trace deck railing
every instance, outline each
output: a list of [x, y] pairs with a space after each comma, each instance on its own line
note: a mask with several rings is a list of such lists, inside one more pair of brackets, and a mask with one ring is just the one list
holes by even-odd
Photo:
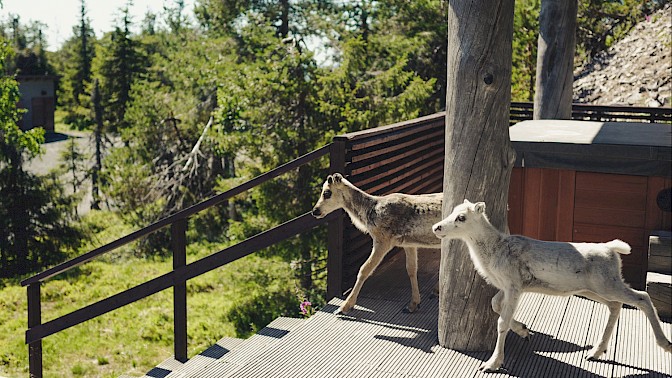
[[[190, 264], [186, 264], [186, 231], [189, 217], [223, 202], [234, 196], [328, 154], [330, 155], [330, 173], [341, 172], [355, 185], [372, 194], [399, 192], [415, 194], [441, 191], [443, 178], [445, 112], [432, 115], [378, 128], [336, 136], [332, 143], [274, 169], [236, 187], [190, 207], [101, 247], [24, 280], [20, 284], [27, 286], [28, 304], [28, 328], [26, 332], [26, 342], [29, 347], [29, 370], [31, 377], [42, 377], [42, 339], [48, 336], [172, 287], [174, 295], [174, 356], [179, 361], [187, 361], [187, 311], [186, 281], [305, 231], [328, 222], [327, 294], [329, 298], [342, 295], [353, 286], [358, 268], [371, 251], [371, 239], [354, 228], [344, 213], [339, 211], [319, 220], [307, 213], [274, 228]], [[42, 314], [40, 287], [42, 282], [168, 226], [171, 226], [171, 246], [173, 254], [173, 270], [163, 275], [45, 323], [41, 322]], [[608, 121], [623, 120], [672, 123], [672, 109], [664, 109], [590, 106], [574, 104], [572, 118]], [[525, 103], [511, 103], [511, 123], [532, 118], [532, 105]]]
[[[56, 333], [169, 288], [173, 286], [174, 328], [174, 355], [176, 360], [183, 362], [187, 361], [187, 300], [186, 281], [220, 267], [224, 265], [334, 219], [338, 215], [317, 219], [307, 213], [275, 227], [192, 263], [186, 265], [186, 231], [189, 217], [214, 206], [282, 174], [311, 162], [329, 153], [331, 145], [327, 145], [283, 165], [229, 190], [158, 221], [148, 226], [69, 261], [63, 263], [22, 281], [22, 286], [27, 286], [28, 304], [28, 328], [26, 332], [26, 342], [29, 348], [29, 372], [31, 377], [42, 377], [42, 339]], [[167, 226], [171, 226], [171, 246], [173, 254], [173, 270], [165, 274], [109, 297], [44, 323], [40, 322], [42, 313], [40, 287], [41, 283], [55, 276], [66, 272], [97, 257], [159, 230]]]

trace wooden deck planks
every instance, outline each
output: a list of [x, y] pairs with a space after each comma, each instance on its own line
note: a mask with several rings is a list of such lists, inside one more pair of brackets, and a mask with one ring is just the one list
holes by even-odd
[[[646, 321], [642, 312], [631, 308], [624, 308], [621, 313], [615, 356], [613, 363], [613, 377], [638, 376], [663, 376], [672, 374], [672, 357], [659, 352], [663, 350], [657, 346], [650, 324]], [[663, 323], [668, 339], [670, 336], [670, 325]]]
[[[423, 303], [418, 312], [409, 314], [402, 311], [410, 296], [410, 286], [405, 272], [403, 252], [389, 260], [390, 266], [384, 266], [366, 283], [354, 312], [348, 316], [337, 316], [333, 313], [343, 301], [335, 298], [323, 310], [302, 321], [280, 338], [253, 337], [192, 377], [243, 378], [292, 378], [301, 376], [326, 378], [363, 377], [401, 378], [526, 377], [608, 377], [637, 376], [672, 377], [672, 358], [656, 345], [650, 326], [643, 313], [633, 309], [624, 309], [603, 361], [585, 361], [588, 348], [599, 340], [608, 317], [608, 309], [603, 305], [580, 297], [555, 297], [532, 294], [523, 294], [516, 318], [528, 326], [532, 332], [531, 341], [525, 341], [511, 331], [507, 337], [505, 360], [508, 374], [484, 374], [477, 369], [493, 352], [463, 352], [442, 348], [436, 343], [438, 300], [432, 293], [438, 274], [438, 252], [425, 253], [419, 276]], [[669, 338], [672, 331], [672, 323], [662, 323]]]

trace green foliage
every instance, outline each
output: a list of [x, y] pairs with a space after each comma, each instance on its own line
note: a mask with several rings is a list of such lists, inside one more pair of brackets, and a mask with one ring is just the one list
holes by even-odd
[[514, 15], [512, 67], [512, 78], [511, 82], [512, 88], [512, 101], [533, 101], [535, 88], [537, 51], [538, 44], [540, 0], [520, 0], [515, 3]]
[[580, 0], [578, 4], [577, 45], [577, 56], [586, 60], [592, 58], [597, 54], [608, 49], [614, 42], [622, 38], [639, 22], [644, 20], [646, 16], [665, 6], [670, 0], [623, 0], [619, 1], [607, 0]]
[[300, 303], [296, 296], [290, 290], [281, 290], [264, 292], [245, 298], [239, 301], [225, 316], [228, 321], [232, 322], [235, 328], [237, 337], [246, 338], [257, 332], [279, 316], [285, 316], [296, 317], [297, 311]]
[[47, 58], [47, 54], [45, 50], [46, 44], [44, 37], [44, 31], [48, 28], [45, 24], [38, 21], [32, 21], [26, 25], [22, 23], [19, 16], [10, 14], [6, 21], [0, 21], [0, 39], [5, 40], [9, 42], [14, 52], [13, 58], [9, 61], [5, 62], [4, 71], [12, 74], [31, 75], [39, 75], [52, 74], [55, 72], [50, 62]]
[[[43, 268], [64, 258], [64, 254], [77, 244], [81, 235], [78, 230], [71, 225], [73, 218], [72, 210], [75, 205], [72, 197], [65, 195], [62, 188], [53, 177], [39, 177], [23, 170], [24, 158], [34, 158], [40, 151], [40, 144], [44, 139], [44, 131], [38, 128], [24, 133], [17, 125], [21, 113], [15, 108], [19, 98], [18, 85], [13, 78], [2, 76], [0, 80], [0, 199], [0, 249], [0, 277], [10, 277]], [[0, 40], [0, 72], [4, 71], [5, 62], [10, 52], [6, 43]]]
[[140, 42], [132, 37], [130, 29], [132, 24], [127, 5], [122, 11], [121, 25], [115, 27], [114, 31], [105, 35], [96, 45], [95, 57], [92, 63], [95, 78], [99, 78], [105, 112], [104, 116], [110, 131], [121, 130], [129, 126], [125, 123], [125, 114], [128, 104], [132, 85], [135, 79], [143, 73], [145, 66]]
[[[74, 367], [86, 376], [116, 377], [122, 374], [141, 375], [173, 354], [171, 291], [167, 290], [148, 298], [46, 338], [43, 343], [45, 376], [72, 377]], [[229, 321], [226, 315], [248, 298], [259, 296], [267, 292], [278, 293], [279, 297], [295, 302], [295, 306], [277, 314], [298, 315], [298, 299], [281, 293], [295, 287], [290, 267], [279, 259], [253, 255], [234, 262], [226, 266], [188, 281], [188, 315], [189, 355], [195, 355], [209, 347], [221, 337], [236, 337], [234, 322], [241, 323], [234, 315]], [[57, 276], [42, 285], [43, 318], [50, 319], [70, 312], [170, 271], [173, 259], [157, 257], [134, 258], [136, 246], [132, 243], [112, 254], [83, 265], [67, 274]], [[27, 371], [27, 348], [24, 343], [26, 304], [25, 289], [13, 280], [0, 280], [0, 357], [0, 376], [24, 376]], [[90, 235], [89, 241], [79, 249], [80, 254], [123, 236], [133, 230], [118, 214], [105, 211], [91, 211], [82, 219], [82, 226]], [[206, 256], [225, 247], [228, 243], [204, 241], [196, 229], [201, 223], [190, 223], [188, 237], [190, 243], [187, 250], [189, 262]]]
[[[330, 142], [335, 134], [387, 124], [417, 116], [431, 93], [434, 80], [424, 80], [408, 68], [407, 49], [403, 46], [388, 46], [389, 39], [372, 35], [366, 40], [359, 36], [354, 36], [341, 44], [342, 59], [336, 67], [319, 67], [302, 39], [279, 39], [275, 30], [263, 22], [242, 26], [237, 37], [240, 61], [222, 81], [218, 94], [216, 141], [222, 150], [235, 155], [238, 161], [244, 161], [246, 165], [236, 167], [237, 174], [250, 177], [271, 169]], [[273, 226], [309, 211], [319, 191], [320, 184], [326, 174], [326, 160], [319, 164], [308, 165], [265, 184], [249, 193], [247, 210], [241, 214], [243, 224]], [[320, 271], [325, 251], [324, 240], [305, 233], [273, 248], [271, 252], [295, 263], [302, 290], [312, 291], [316, 269]]]
[[81, 129], [91, 127], [92, 121], [90, 106], [90, 87], [92, 80], [92, 62], [94, 58], [96, 40], [94, 31], [91, 26], [91, 22], [87, 15], [85, 0], [82, 0], [80, 8], [80, 23], [72, 28], [73, 36], [65, 42], [57, 54], [58, 58], [57, 63], [58, 69], [62, 76], [59, 82], [59, 102], [68, 112], [67, 121]]
[[[195, 203], [214, 193], [214, 187], [218, 178], [225, 175], [226, 156], [210, 142], [210, 133], [204, 130], [214, 106], [217, 82], [232, 61], [225, 55], [232, 44], [226, 39], [206, 39], [196, 34], [184, 32], [181, 36], [168, 36], [162, 33], [144, 37], [145, 45], [151, 45], [154, 52], [150, 57], [151, 66], [144, 79], [138, 81], [132, 86], [124, 121], [132, 127], [122, 130], [121, 137], [125, 144], [124, 148], [115, 149], [106, 160], [107, 172], [105, 179], [107, 183], [106, 193], [110, 196], [133, 224], [142, 225]], [[197, 151], [193, 150], [202, 135], [204, 139]]]

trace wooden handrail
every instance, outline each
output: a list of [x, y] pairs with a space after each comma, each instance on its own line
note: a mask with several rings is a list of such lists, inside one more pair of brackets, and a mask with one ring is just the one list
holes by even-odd
[[317, 219], [308, 212], [302, 215], [273, 228], [253, 236], [241, 242], [194, 262], [119, 293], [47, 322], [31, 328], [26, 331], [26, 343], [29, 344], [76, 325], [137, 301], [174, 286], [175, 282], [182, 282], [206, 273], [267, 247], [335, 219], [338, 213], [333, 213], [321, 219]]
[[[307, 213], [214, 254], [187, 265], [186, 260], [186, 231], [189, 217], [300, 166], [304, 165], [328, 154], [332, 145], [326, 145], [254, 178], [238, 186], [160, 220], [146, 227], [71, 260], [44, 271], [21, 282], [22, 286], [27, 286], [28, 304], [28, 328], [25, 335], [28, 346], [29, 374], [31, 378], [41, 378], [43, 373], [42, 364], [42, 339], [48, 336], [169, 288], [173, 286], [174, 334], [174, 356], [177, 361], [187, 362], [187, 309], [186, 280], [200, 275], [328, 221], [333, 220], [336, 215], [318, 220]], [[154, 232], [171, 224], [171, 247], [173, 254], [173, 270], [161, 276], [42, 324], [41, 315], [40, 285], [43, 281], [89, 261], [94, 258]]]
[[269, 180], [316, 159], [328, 154], [329, 150], [329, 144], [320, 148], [258, 176], [244, 183], [192, 206], [178, 212], [114, 241], [75, 258], [53, 267], [20, 282], [22, 286], [26, 286], [32, 283], [42, 282], [56, 275], [60, 274], [91, 260], [94, 258], [125, 245], [171, 224], [178, 220], [183, 219], [216, 205], [234, 196], [244, 192]]

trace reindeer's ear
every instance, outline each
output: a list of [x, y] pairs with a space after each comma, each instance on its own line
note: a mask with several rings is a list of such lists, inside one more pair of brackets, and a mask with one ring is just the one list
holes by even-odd
[[464, 199], [464, 202], [462, 203], [468, 204], [471, 202], [467, 199]]
[[338, 183], [342, 181], [343, 177], [340, 173], [335, 173], [333, 176], [334, 182]]
[[479, 214], [483, 214], [485, 211], [486, 206], [484, 202], [479, 202], [474, 205], [475, 212]]
[[327, 178], [327, 182], [328, 184], [332, 184], [334, 180], [333, 179], [331, 175], [330, 174]]

